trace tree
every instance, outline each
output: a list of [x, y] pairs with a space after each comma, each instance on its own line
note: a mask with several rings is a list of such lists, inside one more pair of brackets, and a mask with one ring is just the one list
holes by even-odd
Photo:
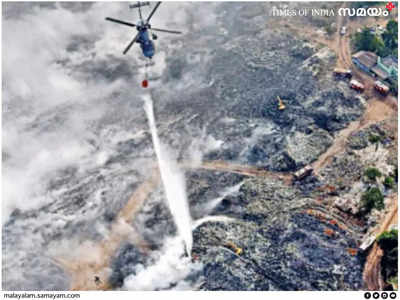
[[394, 229], [393, 230], [384, 232], [377, 237], [377, 241], [379, 245], [383, 250], [392, 248], [396, 246], [397, 246], [398, 234], [398, 230]]
[[382, 34], [382, 38], [385, 46], [386, 47], [392, 51], [398, 48], [398, 22], [394, 20], [391, 20], [387, 23], [385, 32]]
[[370, 28], [366, 27], [361, 31], [363, 32], [359, 33], [356, 33], [355, 38], [355, 45], [358, 51], [362, 50], [374, 52], [382, 55], [385, 50], [385, 46], [381, 39], [380, 39], [372, 33], [371, 34]]
[[386, 177], [383, 183], [387, 188], [393, 188], [394, 184], [394, 179], [392, 177], [388, 176], [389, 177]]
[[384, 251], [384, 255], [381, 261], [381, 270], [384, 280], [390, 283], [395, 283], [397, 286], [398, 262], [398, 230], [392, 229], [394, 230], [384, 232], [378, 236], [377, 241], [380, 248]]
[[369, 179], [372, 181], [375, 181], [377, 177], [381, 177], [382, 175], [380, 171], [376, 168], [367, 168], [364, 174]]
[[380, 210], [384, 208], [384, 198], [382, 194], [378, 188], [374, 187], [373, 187], [368, 190], [362, 195], [362, 203], [368, 214], [373, 208]]

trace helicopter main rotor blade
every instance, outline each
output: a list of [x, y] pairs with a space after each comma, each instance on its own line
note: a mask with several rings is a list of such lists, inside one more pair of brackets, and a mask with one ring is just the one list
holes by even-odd
[[137, 33], [137, 34], [134, 38], [125, 49], [123, 52], [124, 55], [127, 53], [132, 46], [137, 40], [139, 36], [139, 33]]
[[105, 20], [113, 22], [124, 25], [132, 27], [136, 27], [136, 25], [131, 23], [115, 19], [107, 17]]
[[154, 8], [148, 17], [146, 21], [146, 24], [149, 23], [150, 20], [157, 9], [161, 3], [162, 2], [157, 2], [156, 6]]
[[176, 34], [182, 34], [182, 32], [178, 31], [174, 31], [170, 30], [160, 29], [151, 27], [151, 30], [156, 31], [169, 33]]

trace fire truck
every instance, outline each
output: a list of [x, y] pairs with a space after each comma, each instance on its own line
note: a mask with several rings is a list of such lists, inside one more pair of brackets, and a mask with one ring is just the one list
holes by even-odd
[[384, 84], [383, 83], [379, 81], [375, 81], [374, 86], [375, 90], [376, 90], [381, 94], [385, 96], [389, 93], [389, 87]]
[[363, 84], [353, 79], [353, 80], [350, 81], [350, 86], [351, 88], [360, 92], [363, 92], [365, 88]]

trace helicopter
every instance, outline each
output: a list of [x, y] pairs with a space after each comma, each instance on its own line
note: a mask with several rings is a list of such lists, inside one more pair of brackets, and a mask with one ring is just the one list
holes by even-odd
[[[178, 31], [168, 30], [156, 28], [151, 27], [150, 23], [149, 23], [156, 10], [157, 10], [161, 3], [162, 2], [157, 2], [155, 6], [145, 21], [142, 16], [141, 7], [146, 6], [150, 6], [150, 2], [137, 2], [137, 4], [130, 5], [129, 8], [138, 8], [139, 16], [140, 20], [135, 24], [112, 18], [107, 17], [105, 20], [132, 27], [136, 27], [138, 32], [133, 39], [127, 46], [124, 50], [123, 55], [127, 53], [135, 42], [139, 43], [143, 54], [147, 58], [152, 59], [155, 53], [155, 46], [153, 40], [157, 40], [157, 35], [153, 33], [153, 31], [160, 32], [175, 34], [181, 34], [182, 32]], [[151, 34], [151, 38], [150, 39], [149, 30]]]

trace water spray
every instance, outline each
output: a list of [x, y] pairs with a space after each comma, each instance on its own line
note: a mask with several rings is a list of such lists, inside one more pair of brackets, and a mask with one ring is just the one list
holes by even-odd
[[190, 256], [192, 248], [192, 222], [190, 214], [186, 195], [185, 180], [182, 172], [179, 168], [177, 163], [171, 158], [163, 148], [158, 136], [154, 115], [152, 99], [149, 95], [143, 96], [144, 102], [144, 107], [148, 120], [154, 146], [159, 165], [161, 177], [166, 195], [167, 204], [174, 219], [179, 235], [184, 243], [185, 250], [187, 255]]

